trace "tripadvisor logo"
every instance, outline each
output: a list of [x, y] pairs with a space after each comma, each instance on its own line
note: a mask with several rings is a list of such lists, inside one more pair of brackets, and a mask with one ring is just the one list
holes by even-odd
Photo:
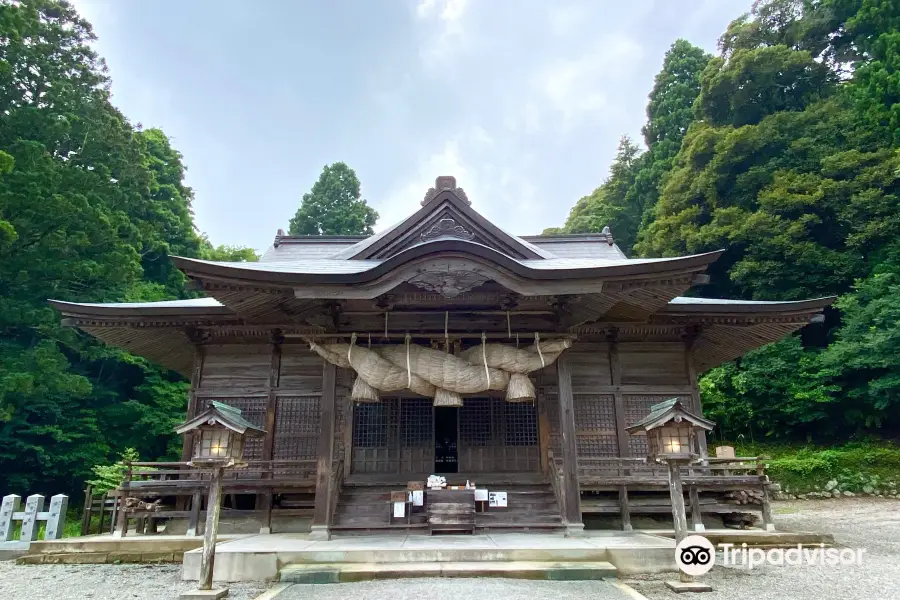
[[701, 576], [709, 572], [715, 564], [716, 554], [715, 547], [707, 538], [697, 535], [692, 535], [684, 538], [676, 547], [676, 563], [679, 569], [684, 573], [691, 576]]
[[[722, 566], [743, 566], [750, 570], [764, 565], [781, 566], [858, 566], [862, 564], [865, 549], [827, 547], [823, 544], [808, 546], [799, 544], [794, 547], [765, 549], [757, 547], [750, 547], [744, 542], [739, 548], [730, 543], [722, 543], [718, 548], [722, 553]], [[701, 576], [709, 572], [716, 563], [716, 547], [706, 538], [697, 534], [686, 537], [676, 545], [676, 564], [681, 571], [690, 576]]]

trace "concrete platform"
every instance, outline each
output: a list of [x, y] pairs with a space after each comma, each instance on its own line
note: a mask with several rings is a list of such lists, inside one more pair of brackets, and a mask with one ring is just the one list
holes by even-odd
[[[817, 545], [821, 543], [828, 545], [834, 545], [834, 537], [830, 534], [803, 532], [779, 531], [765, 531], [761, 529], [746, 529], [746, 530], [722, 528], [720, 529], [710, 529], [696, 533], [705, 537], [713, 544], [731, 543], [739, 546], [744, 543], [750, 546], [769, 548], [797, 546], [797, 544], [810, 545]], [[641, 530], [646, 533], [668, 538], [674, 539], [675, 534], [673, 529], [659, 529], [657, 530]]]
[[372, 563], [321, 563], [290, 565], [280, 572], [280, 581], [303, 584], [344, 583], [384, 579], [435, 577], [467, 577], [471, 578], [498, 577], [517, 579], [565, 581], [601, 580], [616, 578], [616, 568], [608, 562], [546, 562], [524, 561], [482, 561], [478, 562], [440, 562]]
[[[18, 564], [90, 564], [121, 563], [182, 562], [185, 552], [202, 547], [203, 538], [198, 536], [174, 535], [155, 535], [151, 536], [139, 535], [127, 536], [123, 538], [106, 534], [32, 542], [26, 553], [15, 558]], [[227, 541], [239, 539], [240, 535], [219, 536], [219, 540]]]
[[[361, 573], [368, 569], [373, 575], [364, 578], [395, 577], [407, 564], [409, 572], [418, 571], [414, 576], [449, 576], [453, 573], [506, 572], [505, 578], [518, 569], [525, 572], [524, 563], [532, 563], [532, 577], [550, 579], [549, 568], [552, 564], [593, 563], [592, 569], [600, 568], [597, 563], [606, 563], [622, 574], [652, 573], [675, 571], [674, 540], [638, 532], [599, 532], [586, 532], [584, 537], [568, 538], [561, 534], [523, 533], [504, 533], [468, 536], [384, 536], [333, 538], [327, 541], [310, 540], [308, 535], [282, 534], [251, 536], [217, 545], [214, 575], [215, 581], [244, 581], [277, 579], [281, 570], [292, 565], [314, 565], [305, 572], [346, 569], [348, 573]], [[199, 577], [200, 551], [194, 550], [184, 554], [182, 579], [193, 580]], [[559, 569], [571, 577], [576, 571], [576, 565]], [[299, 575], [304, 569], [293, 570]]]

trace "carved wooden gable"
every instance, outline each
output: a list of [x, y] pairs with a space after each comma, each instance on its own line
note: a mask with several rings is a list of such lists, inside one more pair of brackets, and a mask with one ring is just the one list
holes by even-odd
[[413, 246], [438, 240], [459, 240], [484, 245], [515, 259], [538, 259], [543, 257], [533, 246], [503, 231], [471, 208], [470, 203], [464, 191], [456, 186], [455, 178], [450, 177], [439, 177], [434, 188], [429, 189], [423, 200], [421, 209], [353, 257], [355, 259], [387, 259]]

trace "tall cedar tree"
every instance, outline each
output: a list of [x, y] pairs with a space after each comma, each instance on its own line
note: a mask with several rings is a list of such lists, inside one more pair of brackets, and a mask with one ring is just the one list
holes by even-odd
[[289, 225], [289, 235], [371, 235], [379, 214], [361, 198], [360, 182], [354, 170], [341, 161], [333, 164], [325, 166], [319, 178], [308, 193], [304, 194], [301, 205]]
[[0, 111], [0, 489], [20, 494], [78, 492], [93, 465], [108, 462], [130, 446], [147, 459], [174, 458], [178, 441], [171, 428], [183, 417], [187, 392], [184, 378], [59, 324], [59, 315], [46, 304], [47, 298], [93, 302], [138, 301], [187, 297], [182, 276], [170, 263], [168, 255], [205, 256], [223, 253], [238, 259], [255, 257], [242, 249], [216, 248], [195, 232], [190, 206], [192, 191], [183, 184], [184, 166], [162, 131], [136, 129], [109, 102], [109, 80], [104, 62], [92, 51], [93, 29], [68, 3], [60, 0], [0, 0]]

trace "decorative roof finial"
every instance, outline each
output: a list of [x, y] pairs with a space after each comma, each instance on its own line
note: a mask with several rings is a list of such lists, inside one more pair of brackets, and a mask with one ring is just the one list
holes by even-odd
[[605, 235], [607, 243], [611, 246], [614, 244], [614, 240], [609, 226], [608, 225], [603, 228], [603, 229], [601, 233]]
[[283, 229], [279, 228], [277, 230], [275, 239], [273, 243], [273, 246], [277, 248], [280, 244], [281, 242], [281, 238], [285, 237], [285, 234]]
[[440, 176], [436, 178], [435, 185], [427, 191], [420, 205], [424, 206], [436, 197], [440, 192], [449, 191], [455, 195], [469, 206], [471, 203], [463, 189], [457, 186], [456, 178], [452, 176]]

